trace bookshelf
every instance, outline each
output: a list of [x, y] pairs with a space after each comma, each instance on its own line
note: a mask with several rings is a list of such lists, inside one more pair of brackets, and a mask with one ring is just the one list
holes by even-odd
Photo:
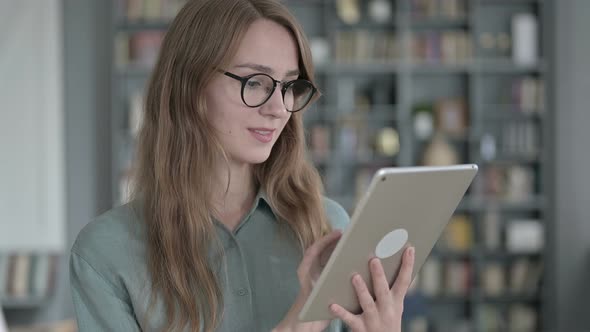
[[[307, 112], [305, 119], [312, 159], [322, 174], [327, 193], [351, 212], [373, 173], [378, 167], [473, 162], [481, 166], [479, 174], [416, 281], [406, 307], [404, 331], [494, 331], [537, 331], [547, 327], [544, 300], [549, 284], [543, 278], [543, 267], [549, 251], [544, 230], [550, 222], [549, 180], [551, 165], [546, 142], [553, 140], [546, 94], [551, 87], [547, 47], [551, 44], [547, 30], [547, 0], [287, 0], [287, 4], [302, 23], [311, 43], [322, 99]], [[113, 191], [114, 205], [124, 199], [127, 171], [133, 146], [133, 133], [140, 109], [142, 92], [159, 43], [170, 19], [183, 0], [120, 0], [115, 2], [112, 120], [113, 128]], [[532, 39], [521, 39], [515, 23], [530, 27], [531, 19], [536, 35], [532, 37], [533, 54], [521, 47]], [[157, 6], [164, 14], [159, 16], [154, 10]]]
[[0, 307], [7, 309], [35, 309], [43, 307], [50, 302], [50, 298], [55, 291], [59, 253], [33, 252], [0, 252]]

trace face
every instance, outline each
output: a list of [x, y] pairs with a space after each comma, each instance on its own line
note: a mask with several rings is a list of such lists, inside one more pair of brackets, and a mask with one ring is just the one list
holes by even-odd
[[[285, 126], [291, 115], [285, 108], [279, 84], [276, 88], [269, 100], [261, 106], [252, 108], [245, 105], [241, 97], [241, 82], [218, 72], [205, 91], [209, 116], [221, 142], [231, 162], [238, 165], [263, 163], [269, 156], [272, 148]], [[286, 28], [272, 21], [266, 20], [258, 20], [251, 25], [241, 41], [236, 55], [228, 67], [221, 69], [239, 76], [245, 76], [257, 73], [265, 73], [277, 80], [285, 82], [298, 79], [298, 47], [295, 40]]]

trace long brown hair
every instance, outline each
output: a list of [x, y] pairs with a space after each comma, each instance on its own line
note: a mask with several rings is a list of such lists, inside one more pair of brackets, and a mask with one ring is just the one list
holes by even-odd
[[[214, 161], [227, 159], [223, 150], [207, 117], [204, 89], [216, 73], [214, 69], [228, 64], [236, 53], [241, 37], [254, 21], [262, 18], [269, 19], [287, 28], [293, 35], [299, 47], [299, 63], [300, 77], [314, 81], [310, 50], [302, 29], [283, 4], [273, 0], [190, 0], [181, 10], [171, 24], [163, 42], [157, 63], [150, 79], [146, 100], [145, 116], [139, 136], [133, 196], [142, 203], [141, 214], [147, 230], [148, 267], [152, 283], [152, 305], [156, 298], [162, 301], [166, 309], [166, 330], [177, 330], [188, 326], [193, 330], [213, 331], [221, 319], [223, 308], [222, 292], [213, 268], [209, 263], [208, 256], [217, 239], [211, 213], [213, 209], [211, 200], [214, 184], [211, 176], [219, 166]], [[274, 146], [268, 160], [254, 167], [254, 181], [265, 192], [280, 222], [287, 223], [298, 239], [302, 250], [306, 248], [330, 229], [323, 206], [321, 180], [316, 170], [306, 158], [302, 111], [292, 115]]]

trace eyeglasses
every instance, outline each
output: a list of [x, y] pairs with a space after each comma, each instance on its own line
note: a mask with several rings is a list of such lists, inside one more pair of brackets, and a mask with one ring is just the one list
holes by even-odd
[[259, 107], [268, 101], [276, 89], [277, 84], [281, 84], [281, 91], [285, 108], [289, 112], [296, 112], [301, 110], [309, 104], [317, 90], [311, 82], [303, 79], [300, 79], [284, 82], [279, 81], [264, 73], [258, 73], [242, 77], [228, 72], [222, 72], [227, 76], [241, 82], [241, 97], [244, 104], [250, 107]]

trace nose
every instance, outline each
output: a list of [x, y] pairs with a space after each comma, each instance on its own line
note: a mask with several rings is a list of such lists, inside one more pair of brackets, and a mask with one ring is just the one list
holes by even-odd
[[269, 116], [278, 117], [283, 117], [288, 116], [289, 112], [286, 109], [284, 103], [280, 84], [278, 84], [270, 98], [260, 108], [261, 114]]

